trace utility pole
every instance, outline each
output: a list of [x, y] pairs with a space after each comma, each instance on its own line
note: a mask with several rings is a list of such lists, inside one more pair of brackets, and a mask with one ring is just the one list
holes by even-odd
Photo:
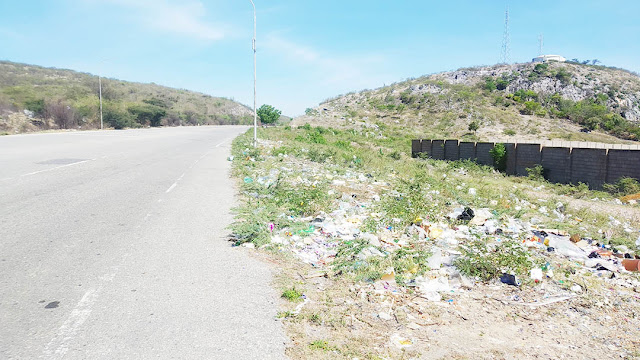
[[101, 77], [102, 76], [98, 75], [99, 79], [99, 95], [100, 113], [100, 128], [102, 131], [103, 127], [103, 114], [102, 95]]
[[256, 19], [256, 9], [253, 0], [250, 1], [253, 7], [254, 17], [254, 31], [252, 43], [253, 52], [254, 68], [254, 140], [253, 142], [254, 148], [257, 147], [257, 111], [256, 90], [257, 76], [256, 53], [256, 36], [257, 32]]

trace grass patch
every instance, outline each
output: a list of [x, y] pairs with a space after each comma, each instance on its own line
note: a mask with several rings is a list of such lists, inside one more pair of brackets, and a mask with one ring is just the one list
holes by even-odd
[[283, 291], [281, 297], [289, 301], [293, 302], [297, 302], [302, 301], [302, 298], [303, 294], [298, 290], [294, 287], [293, 287]]

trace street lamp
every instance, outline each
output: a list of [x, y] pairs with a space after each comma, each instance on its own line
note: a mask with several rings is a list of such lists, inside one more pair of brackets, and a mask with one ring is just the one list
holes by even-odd
[[253, 7], [254, 15], [254, 31], [252, 43], [254, 63], [254, 140], [253, 142], [254, 148], [257, 147], [257, 119], [256, 96], [257, 69], [256, 62], [256, 11], [254, 2], [251, 0], [250, 1]]
[[102, 75], [98, 75], [99, 79], [99, 94], [100, 112], [100, 124], [101, 126], [100, 128], [102, 131], [103, 127], [103, 114], [102, 95], [101, 76]]

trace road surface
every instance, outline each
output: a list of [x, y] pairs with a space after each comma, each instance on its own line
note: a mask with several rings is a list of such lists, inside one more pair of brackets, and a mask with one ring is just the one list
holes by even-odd
[[172, 128], [17, 135], [0, 137], [0, 358], [5, 359], [170, 359], [256, 359], [283, 358], [285, 338], [279, 323], [275, 319], [278, 294], [270, 286], [270, 269], [240, 249], [233, 249], [225, 239], [229, 232], [225, 227], [231, 222], [234, 190], [229, 174], [230, 164], [227, 160], [231, 141], [247, 127], [182, 127]]

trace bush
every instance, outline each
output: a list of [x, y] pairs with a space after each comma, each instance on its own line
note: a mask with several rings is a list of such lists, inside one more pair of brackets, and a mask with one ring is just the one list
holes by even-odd
[[604, 184], [603, 189], [608, 192], [617, 196], [623, 196], [627, 195], [640, 193], [640, 183], [636, 179], [628, 177], [622, 177], [613, 184]]
[[506, 170], [507, 154], [505, 144], [499, 143], [494, 146], [495, 147], [489, 151], [492, 157], [494, 166], [497, 170], [503, 172]]
[[57, 102], [46, 103], [44, 111], [47, 118], [52, 118], [58, 127], [64, 129], [68, 129], [73, 127], [77, 125], [78, 121], [78, 116], [76, 113], [75, 109], [62, 100], [58, 100]]
[[496, 83], [496, 88], [499, 90], [505, 90], [508, 86], [509, 84], [509, 80], [505, 78], [500, 78]]
[[512, 273], [522, 276], [526, 275], [530, 269], [534, 266], [534, 262], [526, 249], [520, 243], [513, 241], [508, 241], [496, 244], [491, 246], [480, 240], [462, 247], [462, 256], [455, 260], [454, 265], [465, 275], [473, 277], [479, 277], [481, 280], [488, 281], [498, 277], [504, 273]]
[[166, 110], [158, 106], [144, 103], [146, 104], [133, 104], [129, 106], [127, 110], [133, 117], [136, 122], [142, 125], [148, 124], [154, 127], [161, 126], [161, 122], [162, 118], [166, 115]]
[[571, 73], [569, 72], [564, 68], [559, 68], [561, 69], [558, 69], [555, 75], [555, 78], [560, 81], [564, 84], [568, 84], [570, 82], [571, 78]]
[[32, 111], [35, 115], [39, 116], [43, 116], [45, 113], [45, 100], [43, 99], [38, 99], [34, 100], [29, 100], [25, 101], [25, 108], [28, 110]]
[[525, 115], [533, 115], [541, 110], [541, 105], [538, 103], [534, 101], [527, 101], [524, 103], [525, 107], [520, 112]]
[[544, 181], [545, 179], [545, 169], [540, 165], [536, 165], [535, 167], [531, 168], [526, 168], [526, 170], [528, 174], [528, 178], [532, 180], [539, 181]]
[[123, 129], [127, 127], [131, 127], [136, 125], [131, 114], [127, 112], [119, 110], [114, 105], [108, 104], [103, 107], [103, 118], [104, 122], [116, 129]]
[[479, 122], [474, 120], [469, 124], [468, 129], [470, 131], [476, 132], [480, 127], [480, 123]]
[[485, 83], [483, 87], [486, 90], [490, 92], [491, 92], [497, 89], [497, 87], [496, 83], [493, 78], [488, 77], [488, 78], [485, 79]]

